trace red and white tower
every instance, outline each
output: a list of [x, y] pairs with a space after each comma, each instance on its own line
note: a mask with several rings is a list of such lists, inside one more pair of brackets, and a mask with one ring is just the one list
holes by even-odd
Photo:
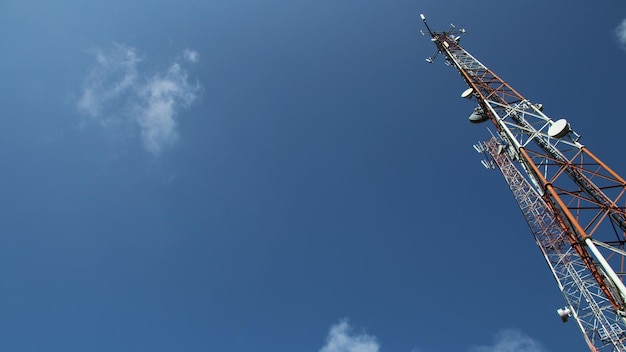
[[565, 119], [554, 120], [544, 113], [542, 105], [528, 100], [459, 45], [459, 38], [466, 31], [452, 27], [446, 32], [433, 32], [426, 22], [424, 15], [420, 15], [430, 37], [437, 48], [435, 54], [426, 60], [431, 64], [439, 53], [443, 55], [446, 64], [456, 69], [469, 87], [460, 95], [474, 102], [475, 107], [469, 118], [470, 123], [491, 122], [496, 128], [491, 138], [474, 145], [477, 151], [486, 155], [483, 166], [500, 170], [509, 186], [553, 275], [566, 302], [565, 306], [557, 311], [564, 323], [570, 318], [576, 321], [591, 351], [626, 351], [626, 287], [623, 282], [626, 269], [626, 181], [581, 143], [581, 137]]

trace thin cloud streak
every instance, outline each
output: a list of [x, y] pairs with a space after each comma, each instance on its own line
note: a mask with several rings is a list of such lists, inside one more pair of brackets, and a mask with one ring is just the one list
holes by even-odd
[[326, 344], [318, 352], [379, 352], [379, 345], [375, 337], [363, 333], [359, 334], [353, 333], [352, 328], [346, 319], [345, 319], [332, 326], [326, 339]]
[[[136, 49], [122, 44], [117, 44], [110, 48], [99, 48], [92, 51], [97, 62], [86, 78], [81, 96], [77, 103], [78, 110], [105, 126], [113, 122], [129, 122], [138, 126], [141, 140], [146, 151], [157, 157], [167, 147], [171, 146], [178, 140], [177, 121], [179, 111], [190, 106], [196, 100], [201, 85], [189, 83], [188, 75], [179, 62], [172, 63], [166, 71], [147, 74], [139, 71], [140, 58]], [[181, 53], [184, 61], [192, 63], [197, 62], [199, 55], [194, 50], [186, 49]]]
[[621, 46], [626, 49], [626, 19], [624, 19], [617, 27], [615, 31], [618, 40]]
[[184, 59], [188, 61], [193, 63], [197, 62], [199, 58], [199, 54], [195, 51], [190, 49], [186, 49], [183, 51], [183, 55]]

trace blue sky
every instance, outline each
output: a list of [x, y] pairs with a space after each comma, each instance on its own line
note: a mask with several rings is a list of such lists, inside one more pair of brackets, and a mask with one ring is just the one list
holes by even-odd
[[458, 97], [466, 87], [458, 74], [438, 61], [432, 66], [424, 61], [435, 49], [420, 33], [422, 11], [434, 29], [447, 29], [450, 22], [469, 31], [460, 44], [529, 99], [544, 104], [547, 115], [568, 118], [586, 145], [623, 176], [623, 105], [626, 51], [626, 5], [620, 2], [547, 2], [362, 0], [174, 1], [3, 1], [0, 5], [0, 103], [3, 108], [0, 132], [0, 157], [3, 162], [0, 228], [0, 348], [4, 351], [285, 351], [356, 352], [395, 351], [418, 352], [453, 351], [482, 352], [586, 350], [576, 325], [562, 324], [555, 311], [565, 303], [500, 173], [485, 170], [471, 145], [490, 136], [485, 125], [471, 126], [466, 119], [474, 106]]

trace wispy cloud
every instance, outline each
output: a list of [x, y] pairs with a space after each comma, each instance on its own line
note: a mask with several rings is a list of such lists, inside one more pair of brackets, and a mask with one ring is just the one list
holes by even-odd
[[82, 95], [77, 104], [80, 110], [92, 117], [101, 117], [108, 114], [103, 110], [115, 100], [121, 97], [134, 87], [137, 83], [138, 76], [137, 65], [141, 61], [135, 49], [121, 44], [117, 44], [107, 49], [97, 48], [90, 51], [95, 57], [96, 63], [87, 76], [85, 80]]
[[140, 127], [144, 147], [150, 152], [157, 155], [161, 152], [162, 148], [174, 143], [178, 137], [175, 118], [177, 109], [188, 107], [196, 98], [198, 86], [189, 84], [187, 74], [178, 63], [171, 65], [166, 73], [153, 76], [139, 91], [140, 102], [137, 106], [136, 120]]
[[195, 51], [190, 49], [186, 49], [183, 51], [183, 55], [184, 59], [188, 61], [193, 63], [197, 62], [199, 58], [199, 54]]
[[[195, 101], [200, 89], [199, 84], [191, 84], [182, 62], [172, 62], [166, 70], [159, 72], [141, 72], [139, 65], [142, 61], [135, 48], [122, 44], [118, 44], [105, 48], [98, 48], [91, 51], [95, 58], [95, 64], [87, 76], [77, 106], [80, 111], [105, 126], [109, 125], [113, 122], [129, 122], [138, 125], [143, 146], [146, 150], [156, 156], [178, 139], [177, 124], [177, 117], [180, 110], [189, 106]], [[186, 49], [181, 53], [184, 62], [194, 63], [198, 61], [199, 55], [194, 50]]]
[[375, 337], [362, 333], [355, 333], [345, 318], [331, 327], [326, 340], [326, 344], [318, 352], [379, 352], [379, 345]]
[[486, 346], [471, 347], [470, 352], [547, 352], [547, 350], [537, 341], [518, 330], [510, 329], [502, 330], [495, 336], [494, 345]]
[[620, 44], [623, 48], [626, 48], [626, 19], [625, 19], [616, 27], [615, 31], [617, 38]]
[[[318, 352], [379, 352], [380, 346], [375, 336], [364, 333], [355, 333], [353, 328], [349, 324], [347, 319], [342, 319], [336, 324], [332, 325], [326, 338], [326, 343]], [[469, 347], [468, 352], [549, 352], [540, 343], [517, 329], [503, 329], [496, 334], [492, 345]], [[412, 352], [422, 351], [413, 347]]]

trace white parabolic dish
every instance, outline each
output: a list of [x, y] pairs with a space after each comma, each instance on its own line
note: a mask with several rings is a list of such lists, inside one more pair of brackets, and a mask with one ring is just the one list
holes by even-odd
[[548, 130], [548, 135], [551, 137], [555, 138], [559, 138], [563, 137], [569, 133], [570, 131], [570, 127], [566, 119], [560, 119], [552, 123]]
[[462, 98], [470, 98], [474, 90], [472, 89], [474, 88], [469, 88], [465, 90], [461, 95]]

